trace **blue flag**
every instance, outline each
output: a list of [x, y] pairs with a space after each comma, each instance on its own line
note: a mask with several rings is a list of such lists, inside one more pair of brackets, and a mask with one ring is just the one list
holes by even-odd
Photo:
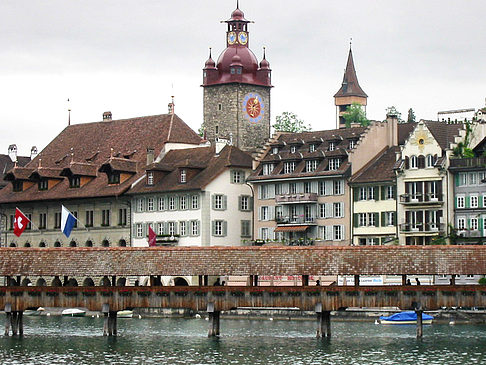
[[77, 219], [76, 218], [69, 210], [62, 205], [61, 220], [61, 230], [67, 238], [68, 237], [69, 237], [72, 230]]

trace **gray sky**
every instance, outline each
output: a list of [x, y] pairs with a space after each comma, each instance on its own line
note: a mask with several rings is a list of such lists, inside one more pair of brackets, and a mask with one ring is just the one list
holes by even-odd
[[[202, 123], [202, 68], [212, 45], [215, 60], [224, 47], [226, 26], [219, 21], [228, 19], [235, 6], [235, 0], [179, 1], [146, 0], [126, 1], [78, 0], [0, 0], [0, 153], [7, 153], [8, 144], [17, 143], [21, 155], [29, 155], [32, 144], [41, 149], [67, 125], [67, 98], [71, 99], [72, 123], [99, 122], [104, 111], [111, 110], [115, 119], [166, 113], [171, 94], [176, 95], [176, 111], [195, 131]], [[263, 46], [267, 46], [267, 57], [273, 70], [272, 119], [284, 111], [291, 111], [312, 125], [314, 130], [335, 128], [334, 93], [340, 88], [351, 36], [353, 39], [353, 54], [360, 84], [368, 96], [368, 119], [384, 119], [386, 106], [395, 105], [404, 117], [412, 106], [418, 118], [435, 119], [438, 110], [484, 106], [486, 73], [486, 2], [482, 0], [455, 1], [391, 0], [376, 1], [270, 0], [240, 0], [240, 6], [247, 19], [255, 21], [250, 27], [250, 46], [260, 61]]]

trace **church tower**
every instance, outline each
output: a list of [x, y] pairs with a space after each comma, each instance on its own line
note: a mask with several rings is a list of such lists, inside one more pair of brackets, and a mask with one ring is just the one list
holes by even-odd
[[350, 47], [349, 54], [341, 88], [339, 90], [334, 96], [336, 108], [336, 118], [337, 128], [345, 128], [345, 121], [343, 115], [349, 105], [350, 107], [352, 103], [357, 103], [363, 106], [365, 113], [366, 111], [367, 99], [367, 95], [360, 86], [358, 81], [354, 64], [351, 46]]
[[270, 63], [266, 60], [264, 48], [262, 61], [258, 63], [257, 58], [249, 47], [249, 38], [248, 25], [250, 21], [246, 20], [237, 3], [237, 8], [233, 11], [229, 20], [223, 21], [227, 24], [226, 41], [226, 48], [220, 55], [216, 63], [212, 58], [211, 49], [203, 71], [203, 85], [204, 90], [203, 109], [204, 119], [202, 127], [208, 140], [214, 142], [218, 137], [232, 140], [234, 145], [245, 151], [251, 152], [264, 145], [265, 141], [270, 137], [270, 105], [271, 75]]

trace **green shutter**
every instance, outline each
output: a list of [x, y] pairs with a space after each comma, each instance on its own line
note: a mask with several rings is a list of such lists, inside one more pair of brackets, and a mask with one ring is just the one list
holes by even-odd
[[227, 209], [227, 196], [225, 195], [223, 195], [222, 200], [222, 209], [225, 210]]
[[241, 210], [242, 202], [242, 196], [239, 196], [238, 199], [238, 210], [241, 211], [242, 209]]
[[215, 208], [215, 194], [212, 194], [211, 196], [212, 206], [213, 211]]
[[353, 216], [353, 225], [354, 227], [358, 227], [358, 223], [359, 223], [358, 219], [359, 219], [358, 217], [358, 213], [354, 213]]
[[386, 212], [381, 212], [381, 225], [383, 228], [386, 224]]
[[223, 221], [222, 227], [223, 235], [223, 236], [227, 236], [227, 221]]
[[470, 208], [470, 198], [471, 197], [467, 196], [465, 198], [465, 208]]
[[388, 188], [387, 186], [381, 186], [381, 200], [385, 200], [386, 198], [386, 192]]
[[379, 186], [375, 186], [374, 188], [373, 186], [374, 195], [374, 199], [376, 200], [380, 200], [379, 191]]
[[391, 224], [396, 225], [397, 223], [397, 213], [395, 212], [393, 212], [393, 223]]
[[358, 201], [359, 199], [359, 187], [355, 187], [357, 186], [353, 187], [353, 191], [354, 201]]
[[374, 215], [375, 226], [378, 227], [380, 226], [379, 217], [379, 213], [373, 213]]
[[460, 186], [460, 181], [459, 174], [456, 174], [455, 177], [455, 182], [456, 186]]
[[215, 236], [215, 222], [213, 221], [211, 222], [212, 232], [212, 236]]

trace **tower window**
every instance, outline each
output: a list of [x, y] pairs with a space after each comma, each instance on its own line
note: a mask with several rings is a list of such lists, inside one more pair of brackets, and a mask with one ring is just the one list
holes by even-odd
[[219, 134], [219, 127], [217, 124], [215, 127], [215, 133], [216, 135]]
[[218, 110], [221, 111], [222, 111], [222, 105], [220, 102], [218, 105]]

